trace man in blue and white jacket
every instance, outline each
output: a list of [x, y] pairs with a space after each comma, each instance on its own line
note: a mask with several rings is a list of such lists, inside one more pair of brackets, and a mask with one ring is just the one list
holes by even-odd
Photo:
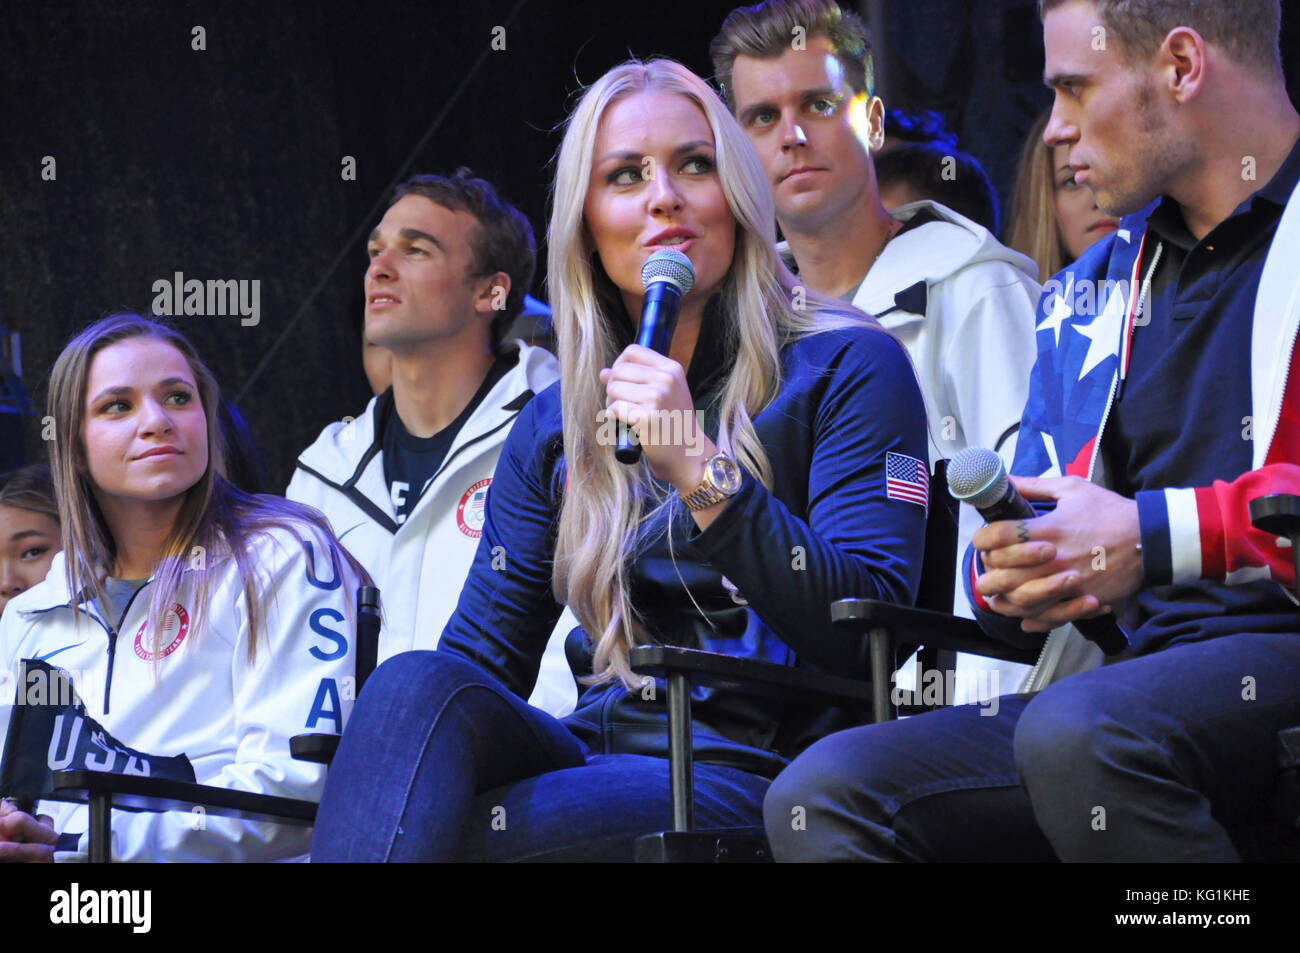
[[[1300, 493], [1300, 364], [1294, 359], [1300, 310], [1300, 116], [1287, 98], [1277, 47], [1278, 0], [1249, 0], [1223, 16], [1217, 5], [1169, 0], [1136, 29], [1127, 9], [1103, 0], [1043, 0], [1047, 80], [1058, 96], [1044, 139], [1070, 145], [1070, 162], [1105, 211], [1125, 215], [1119, 228], [1049, 283], [1038, 324], [1038, 352], [1017, 448], [1015, 484], [1042, 516], [984, 526], [967, 555], [967, 585], [981, 626], [992, 636], [1028, 646], [1059, 624], [1116, 610], [1129, 624], [1131, 647], [1117, 662], [1066, 678], [1035, 695], [1004, 698], [995, 717], [968, 706], [834, 735], [805, 752], [769, 791], [764, 817], [778, 858], [1124, 860], [1228, 860], [1270, 857], [1278, 839], [1267, 808], [1275, 781], [1275, 733], [1300, 722], [1300, 630], [1291, 547], [1249, 525], [1248, 502], [1268, 493]], [[806, 809], [806, 828], [792, 831], [788, 818], [795, 803]]]
[[[454, 609], [481, 535], [486, 497], [505, 438], [523, 406], [558, 378], [558, 361], [545, 350], [498, 339], [519, 311], [535, 266], [533, 231], [524, 215], [500, 199], [491, 185], [462, 169], [453, 176], [418, 176], [398, 188], [384, 217], [369, 237], [364, 335], [392, 353], [392, 387], [372, 400], [359, 418], [331, 423], [301, 456], [285, 496], [322, 510], [342, 542], [370, 572], [381, 592], [383, 624], [378, 661], [412, 649], [433, 649]], [[577, 690], [564, 658], [562, 633], [557, 633], [529, 701], [557, 716], [572, 710]], [[509, 552], [492, 554], [507, 566]]]

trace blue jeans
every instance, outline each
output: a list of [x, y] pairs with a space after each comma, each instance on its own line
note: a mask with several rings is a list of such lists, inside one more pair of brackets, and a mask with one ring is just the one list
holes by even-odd
[[1269, 801], [1277, 781], [1276, 732], [1300, 724], [1300, 634], [1241, 634], [1171, 647], [1145, 656], [1071, 676], [1034, 695], [1004, 696], [994, 716], [980, 706], [965, 706], [833, 734], [810, 747], [773, 782], [765, 802], [766, 828], [777, 860], [1038, 860], [1221, 861], [1267, 857], [1276, 832], [1269, 817]]
[[[412, 652], [393, 657], [375, 670], [358, 699], [328, 776], [312, 841], [313, 861], [564, 860], [631, 860], [636, 837], [672, 828], [667, 760], [641, 755], [594, 755], [560, 721], [526, 703], [472, 663], [443, 652]], [[700, 828], [756, 827], [762, 824], [762, 800], [769, 781], [729, 767], [695, 766], [696, 820]]]

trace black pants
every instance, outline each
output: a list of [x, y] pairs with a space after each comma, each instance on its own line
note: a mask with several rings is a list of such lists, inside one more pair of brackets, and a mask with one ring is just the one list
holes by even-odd
[[769, 837], [778, 860], [1029, 860], [1226, 861], [1267, 855], [1271, 837], [1269, 802], [1276, 784], [1276, 732], [1300, 723], [1300, 634], [1241, 634], [1179, 646], [1069, 677], [1035, 695], [1004, 696], [997, 707], [965, 706], [837, 733], [810, 747], [779, 776], [767, 794], [764, 812]]

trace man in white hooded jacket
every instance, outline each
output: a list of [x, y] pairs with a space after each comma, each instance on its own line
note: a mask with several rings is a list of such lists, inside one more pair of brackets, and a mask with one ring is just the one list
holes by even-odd
[[[516, 342], [502, 345], [497, 338], [519, 311], [535, 265], [533, 232], [524, 215], [500, 199], [491, 185], [461, 169], [453, 176], [418, 176], [399, 187], [384, 217], [369, 237], [364, 334], [369, 341], [392, 352], [392, 388], [373, 399], [360, 417], [331, 423], [301, 456], [285, 496], [324, 511], [340, 540], [370, 572], [380, 590], [383, 616], [379, 662], [406, 650], [434, 648], [454, 609], [479, 540], [486, 498], [501, 448], [518, 413], [535, 394], [559, 378], [558, 362], [548, 352]], [[562, 633], [556, 634], [529, 702], [557, 716], [571, 711], [577, 692], [563, 654]], [[505, 569], [511, 556], [504, 546], [493, 562]]]
[[[1032, 260], [1000, 244], [985, 228], [937, 203], [923, 200], [888, 212], [881, 202], [871, 152], [884, 145], [883, 103], [872, 94], [870, 39], [862, 20], [828, 0], [774, 0], [732, 12], [710, 47], [716, 74], [729, 104], [757, 150], [772, 187], [786, 261], [809, 289], [845, 300], [874, 316], [903, 343], [911, 356], [926, 405], [931, 463], [972, 445], [997, 450], [1010, 467], [1035, 355], [1035, 311], [1041, 290]], [[1029, 667], [972, 656], [959, 656], [955, 704], [1017, 691]], [[957, 553], [961, 554], [982, 521], [973, 508], [961, 507]], [[960, 557], [954, 562], [954, 612], [972, 616], [960, 582]]]

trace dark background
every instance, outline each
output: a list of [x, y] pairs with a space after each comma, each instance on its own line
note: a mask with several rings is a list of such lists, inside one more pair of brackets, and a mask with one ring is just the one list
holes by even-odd
[[[7, 4], [0, 35], [0, 324], [22, 334], [24, 382], [36, 408], [44, 408], [46, 371], [72, 332], [114, 308], [150, 309], [153, 283], [181, 270], [187, 278], [261, 280], [261, 324], [242, 328], [238, 316], [176, 318], [244, 411], [266, 457], [272, 488], [284, 489], [297, 456], [329, 420], [361, 412], [369, 395], [358, 359], [365, 235], [377, 222], [392, 184], [416, 172], [448, 172], [463, 164], [493, 181], [544, 232], [556, 130], [575, 91], [629, 55], [669, 54], [707, 77], [707, 44], [734, 3], [566, 3], [559, 0], [494, 0], [474, 5], [438, 2], [301, 2], [127, 3]], [[889, 0], [874, 9], [886, 106], [940, 109], [966, 149], [981, 158], [1006, 200], [1023, 132], [1051, 98], [1041, 86], [1041, 33], [1033, 0]], [[22, 428], [27, 460], [44, 459], [38, 411]], [[1293, 9], [1282, 42], [1289, 60], [1300, 46]], [[343, 156], [356, 157], [356, 181], [341, 180]], [[54, 182], [40, 179], [44, 155], [58, 163]], [[206, 29], [206, 51], [191, 49], [194, 26]], [[490, 49], [495, 26], [505, 27], [506, 50]], [[544, 297], [542, 261], [532, 291]]]

